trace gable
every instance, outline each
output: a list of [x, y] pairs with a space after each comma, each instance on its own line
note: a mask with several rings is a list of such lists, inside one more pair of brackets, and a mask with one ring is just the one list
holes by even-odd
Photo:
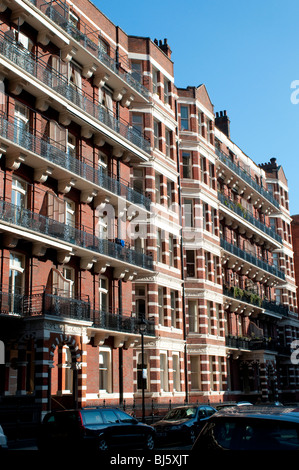
[[212, 113], [214, 113], [214, 107], [211, 101], [208, 93], [206, 88], [204, 84], [202, 84], [198, 86], [196, 92], [196, 97], [199, 102]]

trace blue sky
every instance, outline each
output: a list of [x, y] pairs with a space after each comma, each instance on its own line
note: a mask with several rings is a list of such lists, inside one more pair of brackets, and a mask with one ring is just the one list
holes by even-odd
[[[250, 0], [191, 0], [187, 2], [175, 0], [153, 0], [149, 3], [138, 0], [116, 1], [103, 2], [99, 0], [92, 1], [113, 23], [120, 27], [128, 34], [160, 39], [167, 38], [172, 52], [175, 74], [175, 83], [178, 87], [195, 86], [205, 83], [215, 111], [226, 110], [231, 121], [231, 138], [248, 155], [257, 163], [267, 162], [274, 156], [283, 167], [290, 187], [290, 215], [299, 214], [299, 38], [299, 0]], [[291, 93], [295, 91], [296, 104], [291, 103]], [[295, 90], [290, 85], [298, 79]]]

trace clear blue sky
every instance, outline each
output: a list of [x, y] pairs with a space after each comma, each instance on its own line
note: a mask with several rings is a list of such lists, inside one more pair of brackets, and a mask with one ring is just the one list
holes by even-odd
[[[178, 87], [195, 86], [205, 83], [215, 111], [226, 110], [231, 121], [231, 139], [257, 163], [268, 162], [272, 156], [283, 166], [290, 187], [290, 215], [299, 214], [299, 104], [291, 104], [291, 83], [299, 78], [299, 0], [191, 0], [187, 1], [169, 0], [152, 0], [148, 3], [140, 0], [115, 1], [103, 2], [99, 0], [92, 1], [112, 22], [123, 29], [127, 34], [162, 39], [167, 38], [171, 49], [175, 73], [175, 83]], [[299, 91], [296, 97], [299, 102]]]

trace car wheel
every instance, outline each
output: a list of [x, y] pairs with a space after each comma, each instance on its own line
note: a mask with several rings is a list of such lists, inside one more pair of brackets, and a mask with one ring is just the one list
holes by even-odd
[[153, 450], [155, 446], [154, 438], [150, 433], [146, 438], [145, 449], [148, 450]]
[[108, 449], [108, 445], [106, 439], [103, 437], [101, 437], [98, 442], [98, 450], [103, 451], [109, 450]]

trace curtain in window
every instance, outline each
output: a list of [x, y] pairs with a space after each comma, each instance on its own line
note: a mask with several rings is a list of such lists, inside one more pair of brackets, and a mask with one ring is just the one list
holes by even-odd
[[49, 126], [49, 136], [51, 140], [51, 145], [58, 146], [61, 150], [66, 151], [67, 143], [67, 129], [66, 129], [59, 125], [56, 121], [52, 120], [51, 119]]

